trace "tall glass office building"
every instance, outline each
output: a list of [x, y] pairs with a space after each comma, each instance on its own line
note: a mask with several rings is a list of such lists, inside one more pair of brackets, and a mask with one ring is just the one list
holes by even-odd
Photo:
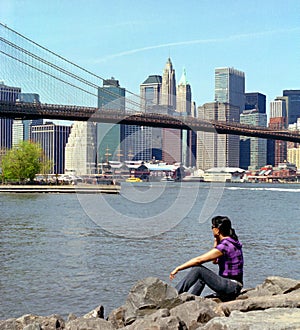
[[298, 118], [300, 118], [300, 90], [284, 90], [283, 92], [283, 96], [287, 98], [287, 102], [286, 106], [287, 110], [287, 124], [292, 124], [296, 123]]
[[233, 68], [215, 68], [215, 102], [228, 103], [232, 105], [240, 107], [240, 113], [242, 113], [245, 107], [245, 76], [244, 72], [237, 70]]
[[[254, 137], [243, 137], [242, 135], [240, 142], [240, 167], [244, 169], [251, 169], [253, 170], [261, 168], [267, 164], [267, 140], [265, 139]], [[240, 116], [240, 122], [244, 124], [256, 126], [267, 127], [267, 116], [265, 113], [261, 113], [255, 109], [250, 110], [245, 110]]]
[[245, 103], [245, 110], [251, 110], [255, 109], [260, 113], [266, 113], [266, 97], [264, 94], [256, 92], [253, 92], [249, 93], [245, 93], [246, 102]]
[[[142, 111], [156, 113], [162, 113], [167, 112], [167, 107], [161, 106], [162, 88], [162, 76], [158, 75], [149, 75], [147, 79], [140, 85], [141, 109]], [[143, 160], [149, 160], [153, 159], [160, 160], [162, 159], [162, 128], [154, 127], [143, 127], [143, 131], [141, 133], [145, 136], [141, 139], [144, 140], [146, 144], [144, 145], [142, 154]], [[148, 141], [144, 139], [147, 137]]]
[[[120, 149], [121, 134], [121, 130], [126, 131], [123, 126], [122, 130], [120, 124], [97, 123], [97, 159], [98, 163], [102, 163], [113, 159], [118, 160], [122, 151]], [[120, 87], [119, 81], [113, 78], [103, 81], [103, 87], [98, 87], [98, 108], [102, 111], [125, 111], [125, 88]]]

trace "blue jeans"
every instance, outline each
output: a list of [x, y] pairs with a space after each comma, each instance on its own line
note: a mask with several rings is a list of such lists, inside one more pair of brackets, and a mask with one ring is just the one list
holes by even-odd
[[175, 286], [179, 294], [185, 292], [189, 292], [195, 295], [199, 296], [203, 290], [205, 285], [206, 285], [211, 289], [216, 292], [219, 297], [223, 300], [228, 300], [235, 299], [239, 294], [243, 286], [238, 282], [221, 276], [216, 274], [213, 271], [201, 265], [199, 266], [192, 267], [188, 274]]

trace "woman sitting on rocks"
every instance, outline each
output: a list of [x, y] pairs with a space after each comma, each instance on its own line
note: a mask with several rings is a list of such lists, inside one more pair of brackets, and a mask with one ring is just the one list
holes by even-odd
[[[192, 268], [189, 272], [176, 286], [178, 293], [188, 292], [199, 296], [203, 290], [205, 285], [217, 293], [217, 295], [221, 300], [226, 301], [235, 299], [239, 294], [243, 286], [243, 258], [242, 245], [239, 241], [234, 229], [232, 228], [230, 219], [225, 216], [217, 216], [212, 219], [212, 229], [214, 237], [214, 248], [206, 253], [194, 258], [175, 268], [170, 274], [170, 279], [173, 280], [176, 274], [180, 271], [188, 268]], [[201, 264], [211, 261], [219, 265], [219, 276], [211, 270]]]

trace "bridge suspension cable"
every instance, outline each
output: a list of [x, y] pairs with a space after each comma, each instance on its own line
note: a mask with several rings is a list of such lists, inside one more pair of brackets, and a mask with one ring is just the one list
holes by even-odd
[[[98, 97], [98, 92], [99, 84], [90, 81], [69, 70], [65, 69], [60, 66], [53, 63], [40, 56], [39, 56], [20, 46], [6, 39], [1, 37], [0, 41], [4, 44], [38, 62], [43, 64], [48, 67], [79, 82], [85, 86], [92, 88], [96, 92], [91, 92], [85, 88], [77, 86], [77, 85], [59, 77], [56, 74], [50, 73], [45, 70], [40, 69], [36, 63], [36, 65], [28, 64], [29, 60], [22, 60], [2, 50], [1, 53], [6, 56], [28, 66], [29, 67], [61, 82], [95, 97]], [[103, 82], [107, 80], [70, 61], [58, 54], [39, 44], [25, 36], [10, 28], [0, 22], [1, 28], [8, 31], [38, 48], [66, 63], [95, 78]], [[141, 102], [141, 98], [137, 95], [125, 89], [126, 93], [136, 97], [138, 101], [134, 101], [127, 97], [126, 100], [126, 109], [133, 111], [137, 111], [136, 108], [140, 111]], [[111, 103], [117, 102], [114, 100], [119, 98], [121, 96], [108, 89], [105, 89], [105, 93], [111, 96]]]

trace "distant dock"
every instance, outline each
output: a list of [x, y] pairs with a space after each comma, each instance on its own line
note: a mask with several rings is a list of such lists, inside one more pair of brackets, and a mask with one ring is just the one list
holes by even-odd
[[65, 193], [88, 194], [95, 194], [99, 193], [116, 194], [120, 193], [121, 188], [121, 184], [98, 184], [94, 185], [90, 184], [80, 184], [76, 185], [0, 185], [0, 193]]

